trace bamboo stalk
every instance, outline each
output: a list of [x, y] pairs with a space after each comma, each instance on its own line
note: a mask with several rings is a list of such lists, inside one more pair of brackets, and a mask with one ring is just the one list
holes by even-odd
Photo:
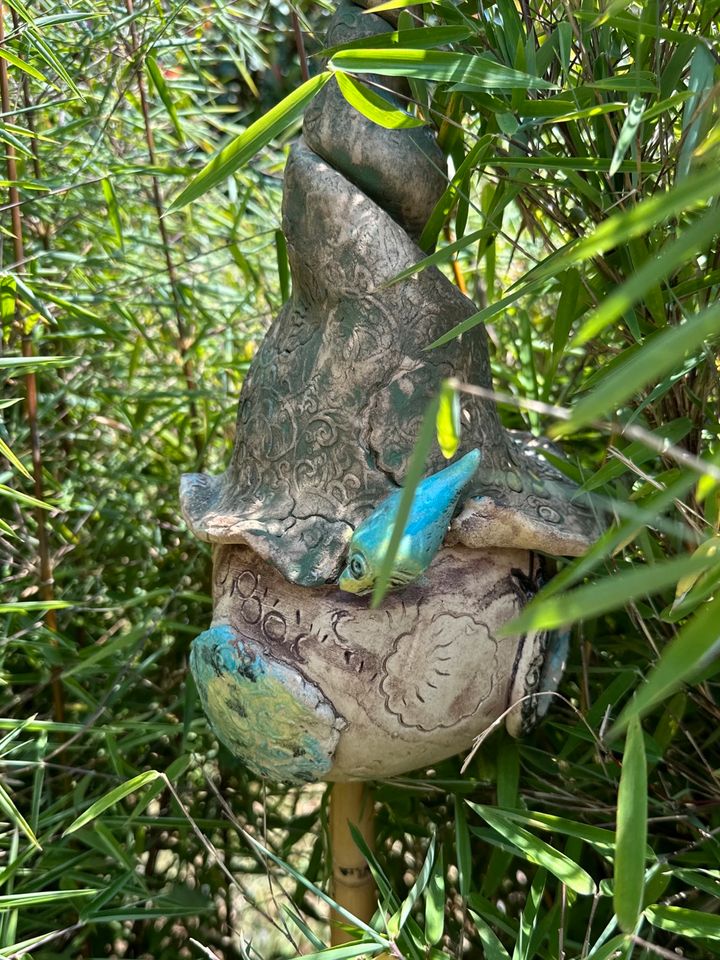
[[[374, 821], [372, 788], [367, 784], [362, 782], [334, 783], [332, 790], [329, 820], [332, 857], [333, 883], [332, 894], [336, 902], [362, 921], [369, 922], [377, 907], [377, 896], [371, 873], [365, 858], [356, 845], [350, 831], [349, 824], [354, 824], [370, 849], [374, 849]], [[340, 925], [346, 922], [333, 910], [331, 916], [331, 946], [340, 945], [355, 938]]]
[[[35, 497], [39, 500], [44, 500], [42, 454], [37, 412], [38, 394], [35, 372], [31, 371], [25, 375], [26, 391], [25, 405], [29, 428]], [[14, 146], [9, 141], [6, 145], [6, 165], [9, 188], [15, 269], [19, 274], [24, 272], [24, 248], [21, 206], [17, 184], [17, 166]], [[37, 530], [40, 574], [39, 597], [48, 603], [54, 599], [54, 581], [45, 510], [39, 508], [35, 511]], [[22, 356], [28, 358], [35, 356], [31, 331], [25, 330], [19, 294], [15, 295], [15, 325], [21, 341]], [[64, 695], [59, 668], [55, 667], [51, 676], [54, 720], [61, 723], [65, 717]], [[0, 99], [3, 114], [10, 115], [11, 111], [7, 61], [0, 57]], [[52, 634], [57, 634], [57, 618], [54, 610], [46, 610], [44, 623]], [[0, 3], [0, 46], [5, 43], [5, 6]]]
[[[183, 316], [176, 271], [170, 251], [170, 241], [166, 226], [164, 206], [158, 179], [153, 173], [151, 179], [151, 189], [171, 292], [176, 323], [177, 341], [186, 387], [190, 394], [189, 405], [192, 427], [192, 438], [199, 464], [203, 453], [203, 441], [199, 428], [198, 409], [193, 395], [196, 389], [196, 384], [193, 366], [189, 353], [191, 340]], [[131, 18], [130, 23], [131, 51], [137, 66], [137, 85], [143, 120], [148, 157], [152, 167], [157, 166], [154, 137], [150, 120], [149, 108], [143, 75], [143, 67], [144, 59], [134, 17], [134, 7], [133, 0], [125, 0], [126, 9]]]

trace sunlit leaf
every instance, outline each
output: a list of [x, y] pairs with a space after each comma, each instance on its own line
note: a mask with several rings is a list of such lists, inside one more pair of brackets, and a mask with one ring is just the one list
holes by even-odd
[[547, 81], [504, 66], [482, 55], [473, 56], [468, 54], [407, 49], [368, 49], [341, 51], [332, 56], [329, 67], [348, 72], [377, 74], [383, 76], [398, 76], [462, 84], [466, 87], [479, 90], [530, 89], [549, 89], [555, 85]]
[[617, 140], [609, 170], [611, 177], [618, 171], [627, 152], [631, 145], [641, 123], [645, 108], [645, 102], [641, 97], [635, 96], [629, 103], [626, 117]]
[[449, 383], [444, 382], [441, 388], [436, 419], [436, 431], [438, 443], [445, 458], [449, 459], [453, 457], [457, 451], [461, 437], [461, 405], [459, 392]]
[[574, 891], [582, 895], [593, 895], [596, 890], [594, 881], [586, 871], [564, 854], [520, 826], [511, 817], [506, 817], [502, 810], [468, 802], [469, 806], [476, 812], [495, 830], [508, 840], [530, 861], [544, 867]]
[[573, 406], [570, 419], [552, 429], [552, 434], [556, 436], [566, 435], [601, 417], [611, 415], [630, 397], [648, 384], [659, 381], [661, 377], [678, 366], [689, 353], [700, 348], [705, 341], [720, 338], [720, 302], [691, 317], [680, 325], [668, 327], [644, 343], [643, 350], [632, 357], [620, 368], [610, 373], [583, 399]]
[[698, 610], [662, 652], [660, 659], [610, 732], [609, 737], [624, 730], [632, 719], [642, 716], [675, 691], [682, 684], [690, 681], [714, 657], [720, 653], [720, 593]]
[[579, 587], [573, 591], [544, 598], [542, 594], [524, 608], [520, 615], [502, 628], [502, 635], [510, 635], [531, 630], [556, 628], [622, 607], [626, 602], [661, 591], [675, 585], [680, 578], [705, 570], [713, 563], [712, 558], [700, 556], [683, 556], [649, 565], [631, 567], [610, 577]]
[[115, 788], [93, 803], [86, 811], [73, 821], [71, 825], [64, 831], [63, 836], [71, 834], [82, 828], [109, 808], [132, 793], [159, 778], [163, 775], [155, 770], [150, 770], [136, 776]]
[[178, 209], [193, 201], [222, 182], [245, 164], [260, 150], [272, 141], [299, 118], [308, 104], [332, 76], [328, 71], [308, 80], [252, 124], [244, 132], [225, 147], [192, 179], [171, 204], [170, 210]]
[[653, 926], [666, 931], [693, 939], [703, 939], [720, 940], [720, 916], [712, 913], [699, 911], [677, 906], [656, 904], [644, 910], [644, 915]]
[[388, 129], [405, 129], [425, 126], [423, 121], [401, 110], [391, 102], [360, 82], [350, 75], [337, 71], [335, 77], [341, 92], [346, 101], [360, 113], [381, 127]]
[[614, 869], [614, 906], [619, 925], [624, 932], [632, 933], [636, 926], [642, 907], [645, 876], [645, 850], [647, 834], [647, 769], [643, 733], [638, 719], [634, 718], [628, 727], [618, 794], [616, 836], [616, 847]]

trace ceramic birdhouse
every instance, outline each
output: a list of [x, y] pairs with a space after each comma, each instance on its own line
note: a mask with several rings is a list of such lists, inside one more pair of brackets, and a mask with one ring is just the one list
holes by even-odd
[[[235, 448], [225, 474], [186, 474], [181, 485], [182, 511], [193, 534], [214, 545], [212, 625], [193, 642], [190, 663], [206, 713], [219, 739], [258, 774], [275, 780], [345, 780], [394, 776], [458, 753], [501, 716], [512, 735], [520, 735], [543, 713], [561, 672], [565, 637], [544, 633], [501, 637], [498, 630], [518, 613], [542, 582], [542, 556], [580, 555], [598, 536], [597, 519], [565, 478], [542, 457], [543, 443], [505, 431], [493, 403], [470, 395], [463, 404], [461, 448], [449, 465], [437, 446], [428, 459], [398, 555], [391, 591], [378, 609], [372, 609], [368, 594], [397, 512], [397, 503], [424, 410], [446, 377], [491, 388], [486, 334], [482, 326], [429, 352], [425, 348], [478, 309], [438, 270], [431, 268], [395, 283], [393, 278], [422, 259], [416, 240], [446, 185], [444, 159], [429, 128], [389, 130], [372, 123], [346, 102], [333, 79], [313, 101], [305, 116], [303, 135], [290, 151], [284, 178], [283, 224], [292, 275], [292, 295], [265, 335], [240, 393]], [[345, 1], [329, 27], [328, 46], [393, 29], [383, 18]]]

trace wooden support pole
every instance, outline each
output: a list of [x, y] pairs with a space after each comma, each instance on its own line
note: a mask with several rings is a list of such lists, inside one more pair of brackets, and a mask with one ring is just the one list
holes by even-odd
[[[370, 849], [374, 850], [374, 820], [372, 788], [365, 782], [334, 783], [331, 794], [329, 820], [332, 855], [333, 879], [332, 896], [338, 903], [360, 920], [367, 922], [371, 920], [377, 905], [377, 894], [370, 871], [365, 858], [356, 845], [350, 831], [349, 824], [354, 824]], [[331, 945], [336, 946], [350, 941], [354, 938], [344, 930], [341, 925], [348, 923], [333, 910], [331, 916]]]

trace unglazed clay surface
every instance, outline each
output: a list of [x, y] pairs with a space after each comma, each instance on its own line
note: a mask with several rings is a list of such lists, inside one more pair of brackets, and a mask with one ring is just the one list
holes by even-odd
[[[537, 552], [578, 556], [594, 541], [600, 528], [588, 504], [576, 498], [576, 488], [542, 456], [543, 442], [504, 430], [492, 401], [464, 396], [461, 445], [446, 479], [427, 478], [421, 490], [441, 490], [471, 450], [472, 469], [451, 496], [419, 500], [405, 554], [399, 553], [393, 592], [376, 611], [367, 598], [337, 589], [342, 569], [345, 589], [369, 590], [372, 579], [350, 580], [349, 542], [380, 559], [425, 408], [445, 377], [491, 387], [487, 337], [482, 325], [434, 350], [426, 347], [476, 312], [476, 306], [434, 267], [395, 283], [395, 277], [424, 258], [415, 242], [445, 187], [444, 160], [429, 129], [385, 130], [355, 112], [331, 80], [307, 111], [304, 136], [292, 147], [285, 172], [283, 220], [292, 277], [292, 295], [272, 324], [252, 363], [240, 395], [234, 451], [225, 474], [183, 476], [180, 505], [193, 533], [214, 545], [214, 621], [193, 643], [190, 663], [205, 710], [219, 738], [257, 773], [276, 780], [384, 778], [435, 762], [464, 749], [494, 722], [504, 722], [513, 735], [522, 734], [543, 711], [561, 673], [565, 638], [543, 634], [500, 639], [499, 630], [535, 594], [541, 580]], [[343, 1], [330, 27], [330, 43], [387, 32], [390, 24]], [[448, 464], [436, 446], [425, 463], [428, 476]], [[386, 95], [403, 105], [400, 79]]]

